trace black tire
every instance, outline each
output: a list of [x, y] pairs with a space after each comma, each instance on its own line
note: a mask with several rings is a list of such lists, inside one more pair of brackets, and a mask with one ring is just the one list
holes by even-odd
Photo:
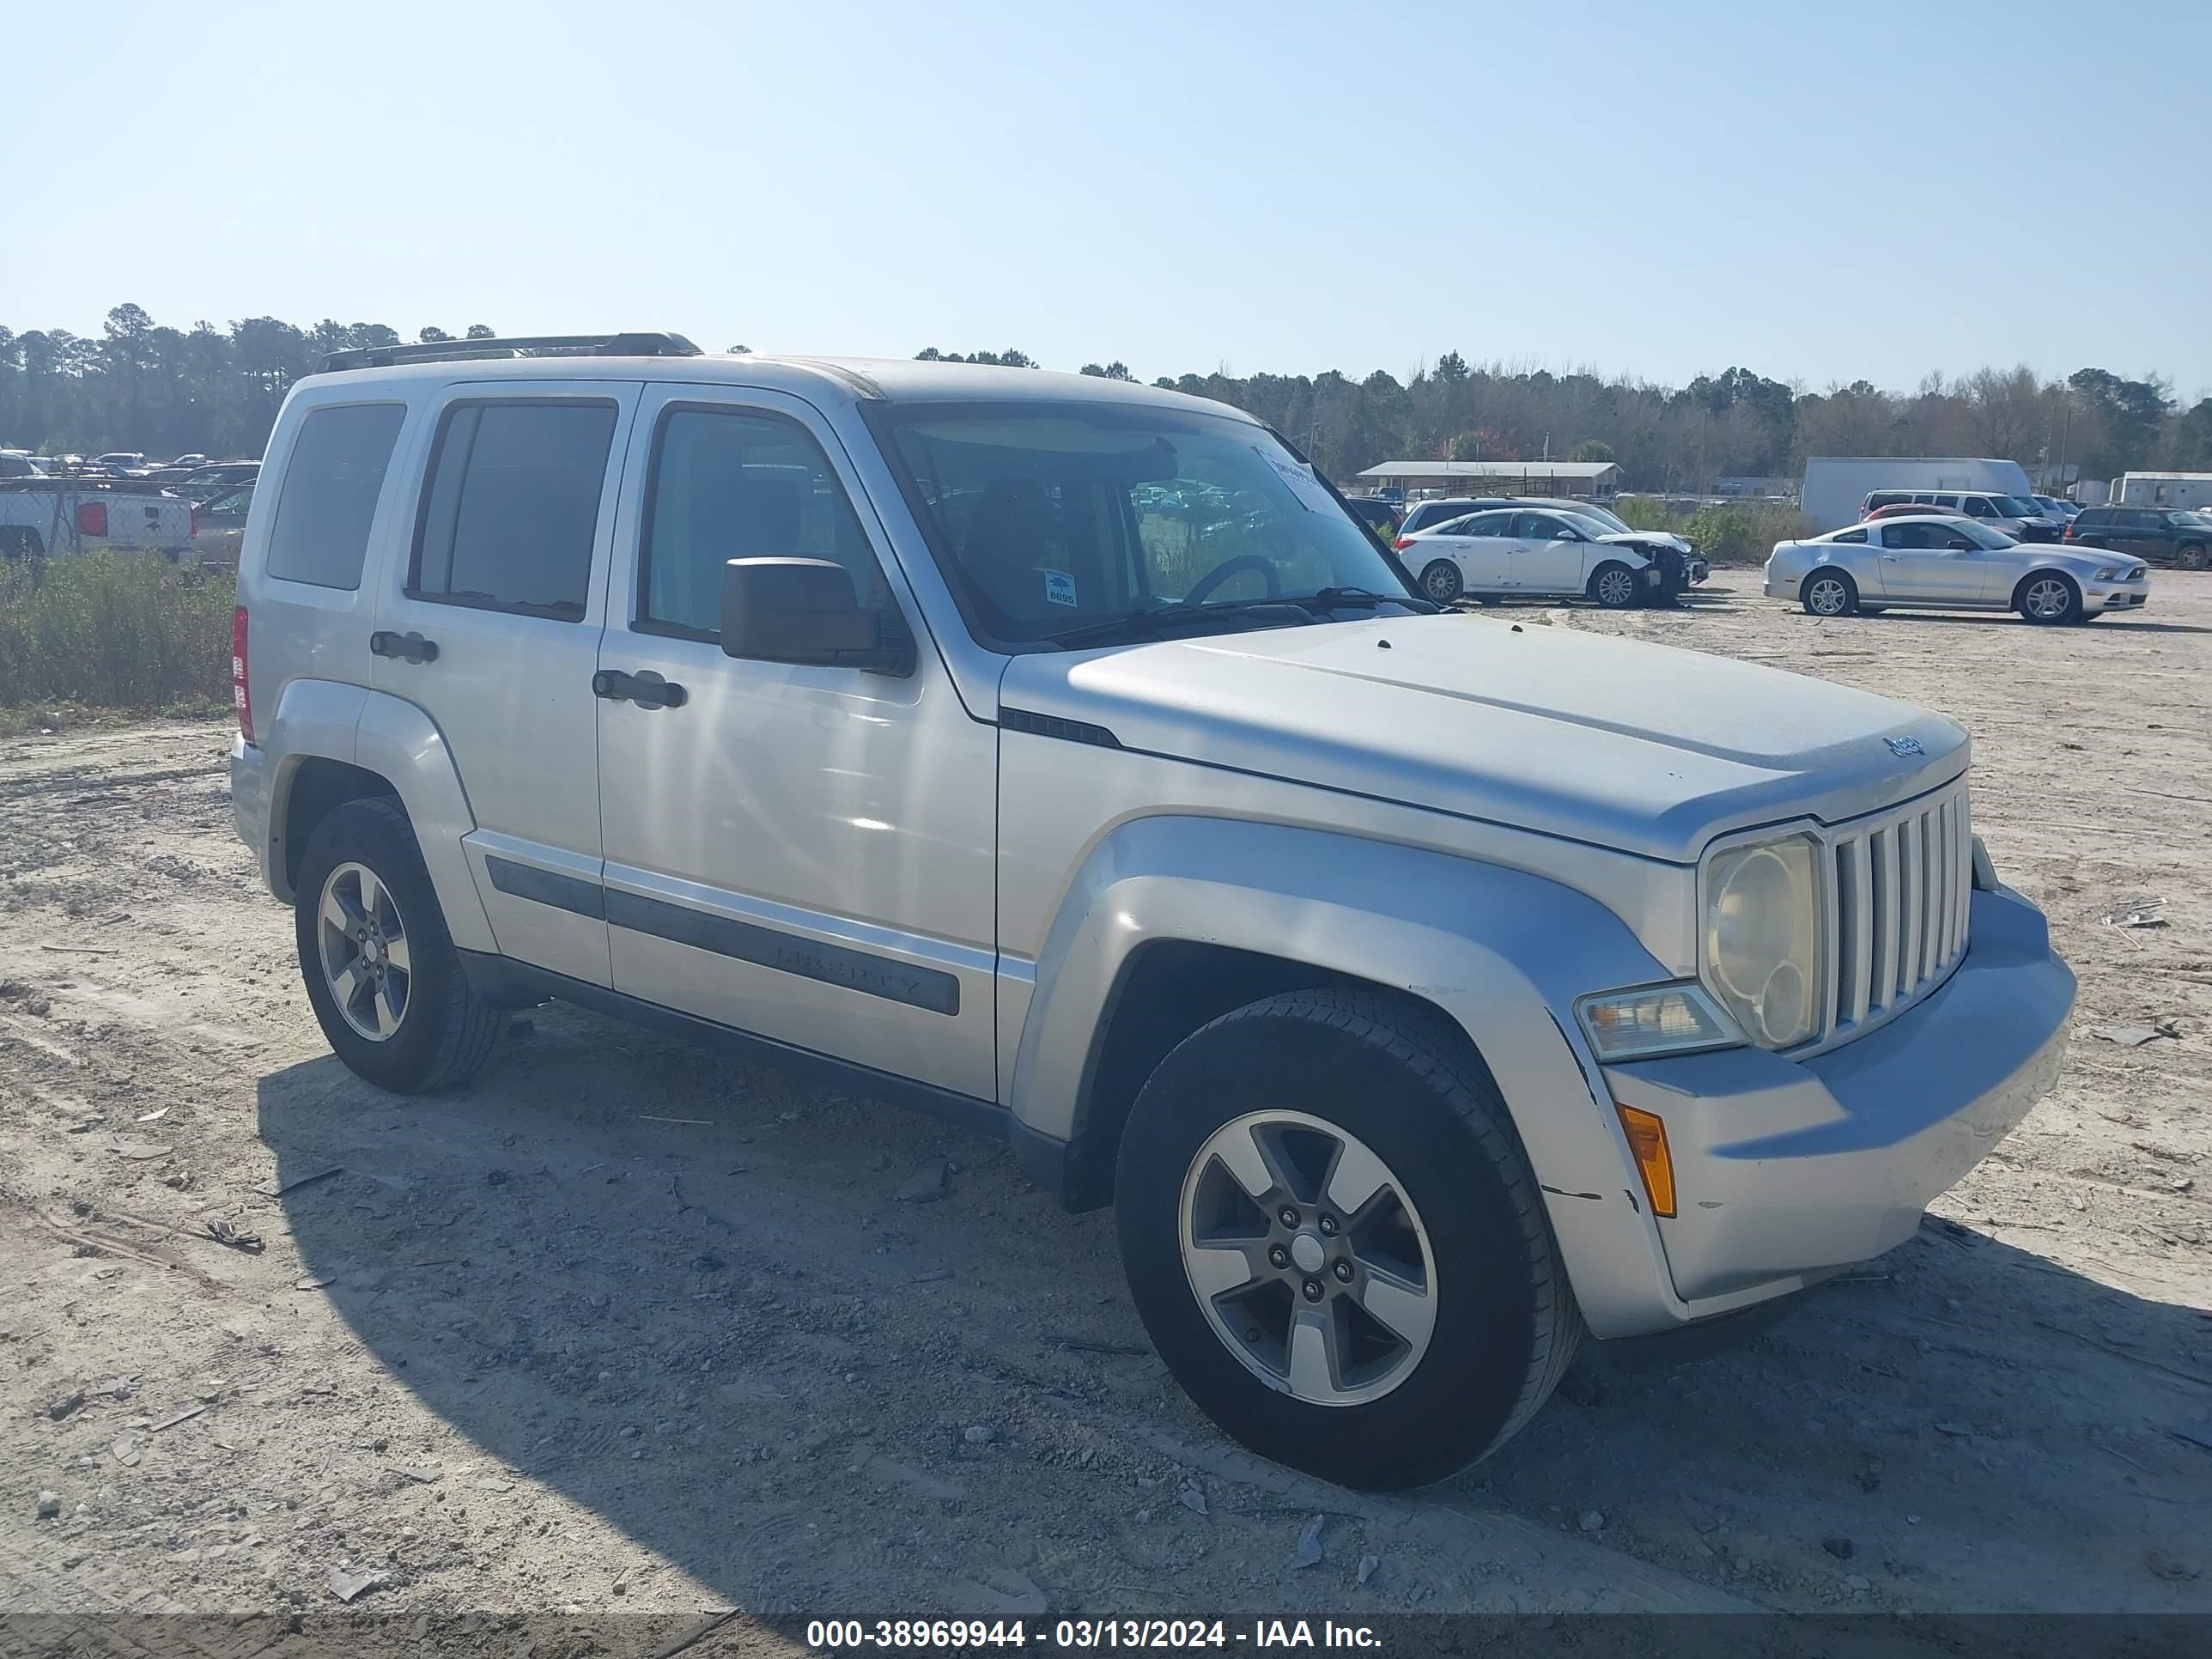
[[42, 538], [35, 528], [25, 526], [0, 526], [0, 559], [34, 562], [42, 558], [45, 551]]
[[[2077, 623], [2082, 613], [2081, 592], [2073, 579], [2062, 572], [2046, 571], [2033, 572], [2017, 585], [2012, 605], [2031, 625], [2061, 626]], [[2041, 602], [2041, 597], [2053, 583], [2063, 590], [2063, 601], [2053, 607]]]
[[[1534, 1178], [1496, 1088], [1460, 1033], [1439, 1015], [1377, 994], [1334, 989], [1282, 994], [1223, 1016], [1179, 1044], [1146, 1084], [1126, 1127], [1117, 1164], [1116, 1224], [1132, 1297], [1158, 1350], [1183, 1389], [1224, 1431], [1265, 1456], [1352, 1487], [1389, 1491], [1437, 1482], [1489, 1454], [1520, 1429], [1548, 1397], [1573, 1357], [1583, 1328]], [[1436, 1263], [1434, 1328], [1426, 1346], [1403, 1380], [1379, 1397], [1357, 1404], [1312, 1404], [1261, 1382], [1214, 1332], [1192, 1287], [1181, 1246], [1183, 1182], [1209, 1136], [1241, 1115], [1288, 1107], [1358, 1135], [1382, 1160], [1421, 1212]]]
[[2179, 547], [2176, 552], [2176, 562], [2179, 568], [2193, 571], [2203, 571], [2212, 560], [2205, 545], [2192, 544]]
[[[1592, 571], [1586, 587], [1586, 594], [1601, 607], [1609, 610], [1624, 610], [1638, 605], [1644, 597], [1643, 585], [1636, 580], [1636, 573], [1618, 560], [1608, 560]], [[1625, 584], [1610, 579], [1616, 576], [1628, 578]]]
[[[319, 1023], [337, 1056], [354, 1073], [380, 1087], [399, 1093], [422, 1092], [457, 1085], [484, 1065], [505, 1023], [506, 1012], [477, 995], [464, 975], [410, 822], [396, 799], [380, 797], [343, 802], [316, 825], [302, 854], [295, 901], [296, 943], [302, 976]], [[364, 866], [389, 892], [404, 921], [411, 964], [404, 1010], [392, 1035], [380, 1041], [365, 1036], [349, 1024], [325, 977], [320, 951], [319, 915], [324, 888], [332, 871], [347, 862]]]
[[[1807, 614], [1823, 618], [1857, 614], [1859, 609], [1858, 592], [1854, 580], [1845, 571], [1820, 567], [1806, 577], [1801, 587], [1801, 603]], [[1841, 605], [1831, 609], [1824, 589], [1825, 585], [1838, 586], [1842, 591]]]
[[1425, 567], [1419, 578], [1422, 592], [1433, 602], [1442, 605], [1449, 605], [1459, 599], [1464, 592], [1464, 579], [1456, 564], [1447, 559], [1437, 559]]

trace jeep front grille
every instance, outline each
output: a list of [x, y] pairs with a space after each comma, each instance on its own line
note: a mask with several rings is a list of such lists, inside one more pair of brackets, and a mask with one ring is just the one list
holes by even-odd
[[1832, 831], [1834, 896], [1829, 982], [1833, 988], [1824, 1043], [1843, 1041], [1885, 1022], [1941, 985], [1966, 951], [1972, 862], [1967, 779], [1961, 777], [1934, 796]]

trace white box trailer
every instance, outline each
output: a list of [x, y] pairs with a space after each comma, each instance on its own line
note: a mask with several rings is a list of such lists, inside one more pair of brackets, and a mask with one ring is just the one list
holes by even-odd
[[1876, 489], [1975, 490], [2021, 496], [2030, 495], [2032, 487], [2025, 470], [2016, 461], [1972, 458], [1810, 457], [1807, 461], [1800, 506], [1816, 534], [1856, 522], [1866, 495]]
[[2197, 511], [2212, 509], [2212, 473], [2166, 473], [2128, 472], [2113, 483], [2111, 501], [2117, 505], [2164, 507]]

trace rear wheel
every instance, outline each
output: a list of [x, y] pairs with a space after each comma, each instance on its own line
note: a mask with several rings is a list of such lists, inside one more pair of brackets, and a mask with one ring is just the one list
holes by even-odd
[[1636, 573], [1618, 562], [1609, 561], [1599, 566], [1590, 577], [1588, 595], [1602, 607], [1610, 610], [1626, 609], [1635, 604], [1638, 596], [1638, 584]]
[[1456, 601], [1464, 591], [1463, 577], [1457, 566], [1449, 559], [1437, 559], [1424, 568], [1420, 580], [1424, 593], [1434, 602], [1447, 605]]
[[2200, 544], [2188, 544], [2177, 549], [2177, 562], [2181, 568], [2194, 571], [2204, 570], [2212, 558], [2209, 558], [2206, 546]]
[[2081, 592], [2070, 579], [2058, 573], [2045, 572], [2033, 574], [2024, 580], [2015, 595], [2015, 607], [2026, 621], [2037, 625], [2062, 625], [2076, 621], [2081, 611]]
[[472, 990], [463, 972], [410, 823], [396, 800], [376, 798], [349, 801], [334, 809], [314, 830], [303, 853], [295, 898], [296, 947], [311, 1005], [334, 1052], [356, 1073], [387, 1090], [411, 1093], [450, 1085], [475, 1073], [489, 1056], [504, 1016]]
[[1833, 617], [1852, 614], [1858, 609], [1858, 593], [1851, 576], [1841, 571], [1821, 569], [1805, 580], [1800, 599], [1805, 612], [1820, 617]]
[[1264, 1455], [1350, 1486], [1389, 1490], [1439, 1480], [1504, 1443], [1542, 1405], [1571, 1358], [1582, 1328], [1535, 1184], [1496, 1091], [1456, 1030], [1430, 1012], [1370, 992], [1328, 990], [1283, 994], [1222, 1017], [1181, 1043], [1148, 1081], [1127, 1124], [1117, 1163], [1116, 1222], [1133, 1299], [1164, 1359], [1185, 1390], [1222, 1428]]

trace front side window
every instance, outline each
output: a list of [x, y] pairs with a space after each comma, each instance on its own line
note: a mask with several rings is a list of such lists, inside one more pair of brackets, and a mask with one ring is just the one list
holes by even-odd
[[730, 559], [789, 556], [829, 559], [846, 568], [859, 602], [888, 612], [893, 603], [872, 548], [842, 485], [813, 437], [788, 419], [759, 412], [680, 406], [670, 410], [660, 422], [652, 467], [637, 615], [645, 629], [709, 638], [719, 636], [724, 567]]
[[1513, 532], [1517, 538], [1548, 541], [1556, 539], [1565, 533], [1567, 527], [1564, 520], [1549, 514], [1524, 513], [1516, 517]]
[[270, 577], [344, 591], [358, 590], [377, 503], [406, 410], [403, 404], [325, 406], [311, 411], [301, 423], [289, 458], [269, 541], [265, 568]]
[[1079, 641], [1139, 614], [1209, 603], [1223, 612], [1206, 625], [1242, 626], [1225, 613], [1232, 605], [1317, 597], [1325, 589], [1359, 589], [1422, 611], [1390, 561], [1312, 472], [1262, 428], [1222, 416], [1103, 401], [1067, 403], [867, 404], [865, 410], [969, 623], [983, 638], [1012, 648]]
[[1996, 510], [1986, 498], [1972, 497], [1965, 499], [1964, 510], [1970, 515], [1976, 518], [1985, 518], [1996, 516]]
[[611, 400], [574, 399], [455, 403], [444, 416], [427, 480], [408, 594], [418, 599], [576, 621], [585, 615], [601, 495], [617, 410]]

